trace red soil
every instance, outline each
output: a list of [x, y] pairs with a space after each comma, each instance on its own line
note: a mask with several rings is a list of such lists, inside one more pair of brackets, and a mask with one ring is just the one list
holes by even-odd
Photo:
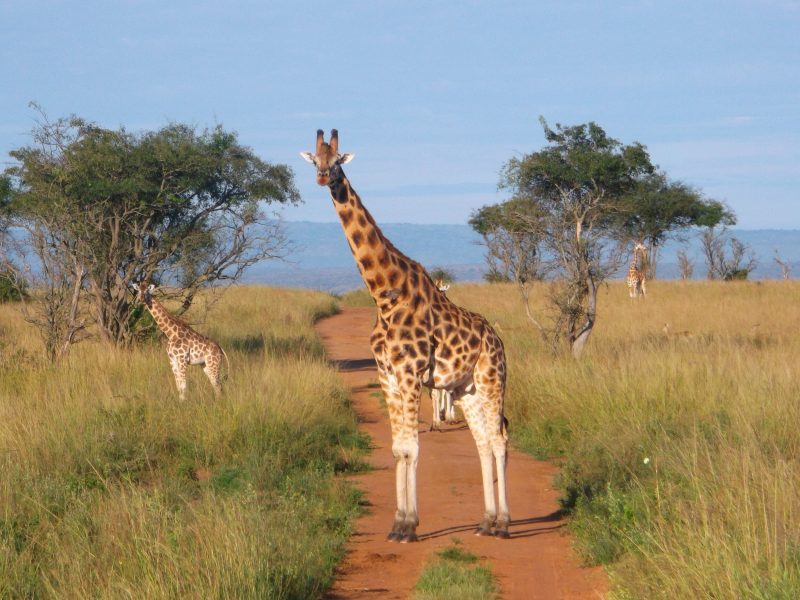
[[509, 540], [474, 536], [473, 532], [483, 514], [481, 475], [477, 452], [469, 430], [464, 426], [454, 425], [441, 432], [428, 432], [432, 410], [427, 395], [423, 397], [420, 430], [420, 458], [418, 470], [419, 543], [402, 544], [389, 542], [385, 538], [392, 525], [395, 506], [394, 460], [391, 453], [391, 437], [388, 421], [375, 396], [377, 377], [368, 342], [375, 318], [375, 308], [354, 308], [319, 323], [317, 329], [325, 345], [329, 358], [337, 363], [347, 385], [351, 386], [354, 405], [362, 430], [371, 437], [373, 446], [371, 461], [374, 471], [354, 477], [355, 484], [363, 490], [369, 513], [359, 519], [328, 599], [409, 599], [424, 564], [436, 559], [436, 552], [452, 545], [457, 537], [464, 549], [478, 556], [489, 565], [499, 584], [502, 599], [597, 599], [606, 597], [609, 582], [601, 568], [581, 568], [564, 527], [552, 481], [557, 469], [552, 464], [535, 460], [526, 454], [511, 450], [507, 469], [508, 495], [512, 518]]

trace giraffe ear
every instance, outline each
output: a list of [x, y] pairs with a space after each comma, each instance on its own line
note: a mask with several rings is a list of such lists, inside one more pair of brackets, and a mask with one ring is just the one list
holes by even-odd
[[300, 156], [306, 160], [308, 162], [314, 164], [314, 156], [312, 153], [303, 151], [305, 152], [300, 152]]
[[340, 156], [337, 161], [340, 165], [342, 164], [346, 164], [351, 161], [354, 157], [354, 153], [347, 153], [340, 155]]

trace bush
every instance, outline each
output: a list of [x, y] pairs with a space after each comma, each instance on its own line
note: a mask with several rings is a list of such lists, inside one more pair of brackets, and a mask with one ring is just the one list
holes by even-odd
[[27, 283], [11, 268], [7, 267], [0, 270], [0, 303], [13, 302], [20, 301], [28, 298]]

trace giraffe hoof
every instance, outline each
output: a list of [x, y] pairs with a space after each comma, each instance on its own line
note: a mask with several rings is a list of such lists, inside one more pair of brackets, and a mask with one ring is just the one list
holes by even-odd
[[495, 534], [494, 532], [495, 537], [502, 539], [509, 539], [510, 537], [508, 530], [498, 529], [496, 529]]
[[416, 533], [410, 533], [403, 535], [400, 539], [400, 543], [404, 543], [417, 542], [418, 540]]
[[491, 530], [487, 528], [481, 527], [479, 527], [474, 533], [475, 536], [492, 536], [493, 534]]
[[393, 542], [397, 542], [401, 540], [402, 539], [402, 535], [398, 532], [394, 531], [391, 531], [387, 536], [387, 541]]

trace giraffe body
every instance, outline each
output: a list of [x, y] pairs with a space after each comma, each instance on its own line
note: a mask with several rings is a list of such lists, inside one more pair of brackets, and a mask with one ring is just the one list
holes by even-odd
[[[646, 251], [645, 247], [641, 242], [637, 242], [634, 247], [633, 258], [627, 274], [626, 281], [629, 291], [629, 297], [632, 299], [638, 299], [639, 295], [646, 299], [646, 282], [645, 265]], [[640, 263], [640, 256], [641, 258], [641, 266]]]
[[223, 358], [227, 363], [227, 357], [221, 347], [214, 341], [193, 330], [190, 326], [168, 312], [162, 304], [152, 296], [153, 285], [146, 288], [135, 283], [134, 287], [137, 292], [137, 297], [148, 309], [159, 328], [167, 336], [167, 351], [180, 399], [185, 400], [186, 384], [186, 373], [188, 365], [201, 365], [216, 394], [221, 393], [221, 369]]
[[[317, 166], [317, 182], [328, 187], [356, 263], [378, 310], [377, 318], [370, 341], [389, 414], [393, 442], [392, 449], [396, 462], [396, 513], [389, 539], [404, 542], [416, 540], [416, 529], [419, 521], [417, 509], [416, 473], [419, 456], [419, 413], [422, 386], [452, 393], [454, 401], [463, 411], [478, 450], [482, 474], [485, 512], [476, 534], [503, 537], [508, 537], [509, 513], [506, 495], [505, 472], [507, 452], [507, 422], [503, 413], [506, 376], [506, 362], [502, 340], [482, 316], [455, 305], [440, 291], [422, 266], [402, 253], [384, 236], [343, 173], [341, 166], [353, 158], [351, 154], [338, 154], [338, 135], [333, 129], [330, 144], [324, 143], [323, 132], [318, 130], [316, 154], [302, 153], [303, 157]], [[497, 504], [495, 500], [493, 470], [497, 477]]]

